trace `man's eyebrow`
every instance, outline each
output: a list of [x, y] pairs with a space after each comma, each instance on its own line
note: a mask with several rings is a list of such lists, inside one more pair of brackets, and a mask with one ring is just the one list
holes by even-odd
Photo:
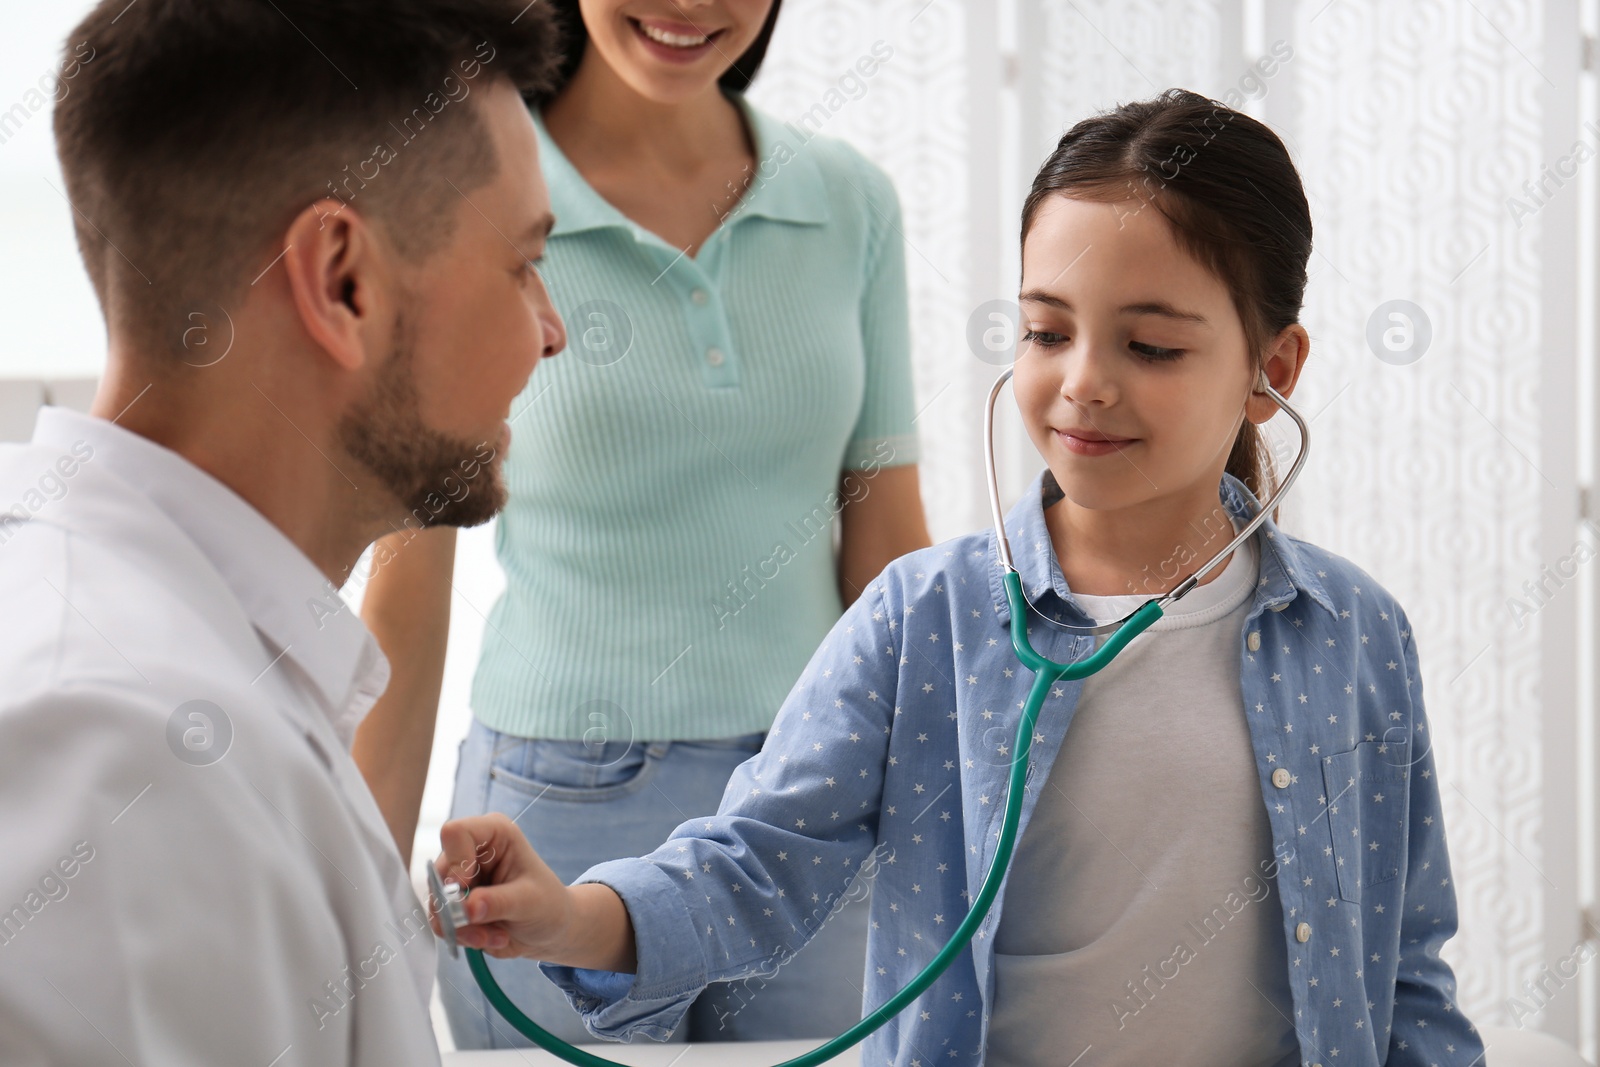
[[[1208, 322], [1205, 317], [1197, 313], [1180, 309], [1168, 303], [1160, 301], [1152, 301], [1122, 306], [1119, 310], [1121, 314], [1156, 315], [1176, 320], [1204, 325]], [[1020, 293], [1019, 301], [1025, 303], [1038, 303], [1070, 312], [1074, 310], [1068, 301], [1041, 289], [1032, 289]]]

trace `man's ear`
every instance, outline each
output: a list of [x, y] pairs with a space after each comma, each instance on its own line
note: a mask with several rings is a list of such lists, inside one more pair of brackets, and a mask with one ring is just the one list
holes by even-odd
[[[1270, 345], [1264, 358], [1261, 373], [1275, 390], [1286, 398], [1291, 396], [1309, 353], [1309, 335], [1301, 324], [1293, 323], [1282, 330]], [[1246, 401], [1245, 412], [1249, 421], [1258, 425], [1266, 422], [1280, 410], [1276, 402], [1267, 393], [1253, 391]]]
[[310, 205], [294, 218], [284, 234], [285, 250], [283, 256], [290, 292], [302, 325], [310, 337], [343, 369], [357, 371], [369, 361], [371, 341], [378, 331], [387, 332], [381, 321], [392, 304], [385, 289], [390, 280], [385, 248], [369, 222], [348, 205], [327, 198]]

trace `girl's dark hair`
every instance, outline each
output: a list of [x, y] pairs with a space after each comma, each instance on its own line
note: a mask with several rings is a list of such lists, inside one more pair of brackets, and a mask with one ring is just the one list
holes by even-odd
[[[1227, 285], [1246, 334], [1253, 381], [1260, 371], [1267, 346], [1283, 328], [1299, 321], [1313, 236], [1309, 210], [1299, 176], [1281, 140], [1261, 122], [1193, 92], [1171, 88], [1154, 99], [1126, 104], [1079, 122], [1064, 135], [1035, 178], [1021, 213], [1023, 241], [1043, 201], [1056, 194], [1101, 201], [1136, 199], [1159, 210], [1171, 226], [1179, 245]], [[1270, 454], [1257, 427], [1246, 420], [1233, 445], [1225, 467], [1262, 501], [1277, 487]]]
[[[560, 28], [563, 56], [553, 86], [531, 97], [534, 103], [543, 104], [558, 95], [576, 73], [588, 44], [588, 33], [581, 16], [579, 0], [550, 0], [544, 5]], [[764, 60], [783, 0], [774, 0], [759, 34], [749, 47], [719, 79], [719, 84], [725, 92], [744, 93], [755, 78]]]

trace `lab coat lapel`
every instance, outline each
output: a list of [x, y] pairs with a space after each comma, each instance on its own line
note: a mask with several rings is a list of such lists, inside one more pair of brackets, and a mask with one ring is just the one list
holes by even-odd
[[[265, 639], [240, 603], [237, 595], [188, 533], [126, 481], [88, 460], [79, 464], [60, 499], [28, 498], [39, 491], [38, 476], [53, 469], [61, 454], [53, 447], [28, 444], [0, 446], [0, 501], [39, 503], [27, 520], [60, 528], [96, 542], [114, 544], [131, 566], [150, 574], [168, 575], [173, 586], [183, 588], [182, 600], [204, 619], [211, 632], [237, 651], [240, 661], [267, 669], [283, 650]], [[362, 776], [326, 716], [298, 701], [272, 700], [275, 710], [295, 725], [338, 783], [341, 796], [385, 872], [409, 885], [389, 830]], [[396, 898], [397, 911], [405, 913], [417, 900], [408, 887], [409, 902]], [[9, 522], [0, 531], [0, 538], [17, 535], [21, 523]]]

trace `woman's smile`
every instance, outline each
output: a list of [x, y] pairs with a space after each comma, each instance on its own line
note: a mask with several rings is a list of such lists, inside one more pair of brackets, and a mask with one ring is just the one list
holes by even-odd
[[646, 20], [629, 18], [628, 21], [641, 45], [654, 56], [671, 62], [684, 63], [696, 61], [715, 48], [715, 40], [723, 34], [722, 30], [706, 33], [691, 25], [652, 19]]

